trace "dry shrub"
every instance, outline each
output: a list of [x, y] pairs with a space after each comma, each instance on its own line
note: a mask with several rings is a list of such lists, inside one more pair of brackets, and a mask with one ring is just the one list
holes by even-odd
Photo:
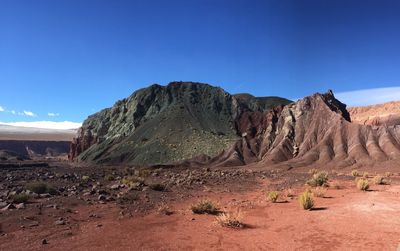
[[126, 185], [132, 188], [138, 187], [144, 184], [144, 179], [142, 177], [134, 176], [124, 176], [121, 182]]
[[356, 180], [356, 184], [358, 189], [364, 191], [368, 190], [369, 188], [369, 183], [367, 179], [363, 178]]
[[358, 177], [359, 176], [359, 172], [357, 170], [353, 170], [352, 169], [351, 174], [353, 177]]
[[393, 174], [390, 172], [385, 172], [385, 176], [388, 177], [392, 176]]
[[267, 200], [273, 203], [275, 203], [277, 200], [279, 196], [279, 192], [275, 191], [272, 191], [268, 193], [267, 196]]
[[242, 228], [245, 226], [242, 222], [242, 218], [243, 218], [242, 214], [240, 210], [236, 210], [235, 212], [229, 212], [225, 213], [225, 212], [221, 214], [216, 217], [217, 221], [220, 225], [224, 227], [237, 228]]
[[378, 176], [375, 176], [373, 182], [374, 180], [374, 184], [381, 185], [386, 185], [390, 183], [386, 178], [380, 175], [376, 175]]
[[328, 173], [324, 171], [316, 173], [315, 173], [311, 179], [307, 181], [307, 185], [312, 186], [310, 187], [323, 186], [327, 186], [328, 178]]
[[31, 191], [37, 194], [43, 194], [48, 193], [52, 195], [54, 195], [58, 194], [58, 192], [55, 188], [51, 186], [46, 183], [42, 182], [33, 182], [26, 185], [26, 189]]
[[363, 174], [363, 178], [367, 179], [369, 177], [369, 173], [368, 172], [364, 172]]
[[312, 197], [312, 193], [309, 192], [309, 191], [305, 191], [307, 192], [303, 192], [299, 197], [299, 200], [300, 204], [303, 209], [308, 210], [312, 209], [314, 206], [314, 201]]
[[201, 200], [191, 206], [191, 209], [193, 213], [198, 214], [218, 214], [219, 212], [219, 211], [216, 205], [211, 201], [207, 199], [203, 200]]

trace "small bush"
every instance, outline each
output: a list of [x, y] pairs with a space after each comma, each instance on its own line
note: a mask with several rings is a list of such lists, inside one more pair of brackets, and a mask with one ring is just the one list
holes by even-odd
[[48, 193], [53, 195], [57, 193], [57, 190], [49, 185], [45, 183], [41, 182], [33, 182], [35, 183], [30, 183], [26, 185], [26, 189], [38, 194], [41, 194]]
[[368, 190], [369, 186], [369, 183], [367, 179], [363, 178], [360, 178], [362, 179], [358, 179], [356, 182], [357, 186], [358, 189], [364, 191]]
[[152, 190], [157, 191], [164, 191], [166, 190], [166, 186], [164, 184], [158, 183], [153, 183], [155, 184], [150, 184], [149, 186]]
[[277, 200], [279, 196], [279, 192], [275, 191], [272, 191], [268, 193], [267, 196], [267, 200], [273, 203], [275, 203]]
[[374, 177], [374, 183], [378, 185], [384, 185], [389, 184], [389, 181], [384, 177], [380, 175], [378, 175]]
[[351, 174], [353, 177], [358, 177], [359, 176], [359, 172], [357, 170], [353, 170], [352, 169]]
[[314, 174], [312, 178], [311, 179], [307, 181], [307, 184], [313, 187], [320, 186], [327, 186], [328, 178], [328, 173], [326, 172], [319, 172], [315, 174]]
[[367, 179], [369, 177], [369, 173], [368, 172], [364, 172], [363, 174], [363, 178]]
[[320, 187], [316, 187], [316, 188], [312, 190], [312, 194], [316, 197], [324, 197], [327, 190], [327, 189]]
[[29, 199], [29, 195], [25, 193], [19, 193], [21, 194], [17, 194], [12, 197], [13, 204], [14, 203], [26, 203]]
[[138, 187], [143, 184], [144, 184], [144, 179], [140, 177], [134, 176], [124, 176], [121, 182], [126, 185], [132, 188], [133, 187]]
[[392, 176], [393, 174], [390, 172], [385, 172], [385, 176], [388, 177]]
[[300, 195], [299, 200], [300, 204], [303, 209], [308, 210], [312, 209], [314, 206], [314, 201], [310, 192], [306, 191]]
[[223, 213], [217, 216], [217, 221], [221, 226], [225, 227], [238, 228], [242, 228], [245, 226], [242, 222], [242, 215], [240, 211], [238, 210], [235, 212], [233, 212]]
[[198, 214], [215, 214], [219, 213], [219, 211], [212, 201], [205, 199], [207, 200], [202, 200], [191, 206], [191, 209], [193, 213]]

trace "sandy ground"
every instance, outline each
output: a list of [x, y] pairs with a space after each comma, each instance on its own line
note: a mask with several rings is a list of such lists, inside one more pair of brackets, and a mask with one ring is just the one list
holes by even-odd
[[[339, 181], [340, 189], [328, 188], [324, 198], [316, 198], [316, 209], [309, 211], [301, 209], [296, 197], [281, 197], [277, 204], [266, 201], [264, 185], [269, 182], [263, 181], [257, 189], [246, 192], [212, 191], [197, 191], [192, 198], [182, 201], [172, 202], [167, 205], [173, 210], [173, 215], [166, 215], [154, 210], [147, 214], [130, 216], [121, 214], [119, 208], [113, 204], [82, 206], [75, 208], [70, 220], [73, 224], [66, 226], [43, 226], [19, 229], [0, 237], [0, 250], [7, 250], [396, 250], [400, 243], [400, 184], [373, 185], [370, 191], [364, 192], [357, 190], [353, 181]], [[222, 211], [234, 211], [240, 208], [246, 228], [240, 229], [225, 228], [217, 224], [215, 216], [193, 214], [190, 210], [190, 205], [201, 198], [209, 198], [217, 203]], [[289, 192], [296, 195], [303, 191], [304, 187], [298, 185]], [[41, 244], [43, 239], [49, 242], [45, 245]]]

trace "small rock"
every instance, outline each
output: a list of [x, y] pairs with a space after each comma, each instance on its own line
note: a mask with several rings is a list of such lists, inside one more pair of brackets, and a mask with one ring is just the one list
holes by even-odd
[[119, 184], [115, 184], [111, 186], [110, 185], [110, 189], [114, 190], [118, 190], [120, 187], [120, 185]]
[[16, 205], [15, 208], [18, 209], [25, 209], [25, 204], [24, 203], [20, 203]]
[[56, 221], [55, 220], [55, 225], [65, 225], [66, 224], [64, 220], [60, 219]]
[[43, 239], [42, 242], [43, 245], [48, 244], [47, 240], [45, 239]]
[[10, 203], [11, 204], [9, 204], [1, 209], [1, 211], [7, 211], [5, 210], [15, 209], [15, 206], [14, 205]]
[[98, 196], [98, 200], [101, 201], [105, 201], [107, 199], [105, 195], [102, 194]]

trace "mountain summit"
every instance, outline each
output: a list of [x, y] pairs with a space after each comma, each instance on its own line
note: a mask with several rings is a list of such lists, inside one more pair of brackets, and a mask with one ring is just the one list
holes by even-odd
[[129, 97], [115, 103], [113, 107], [105, 109], [87, 118], [83, 124], [71, 146], [70, 159], [89, 162], [100, 163], [160, 164], [176, 162], [202, 155], [213, 157], [234, 144], [242, 136], [238, 134], [237, 125], [238, 118], [245, 112], [264, 112], [276, 106], [290, 104], [290, 100], [277, 97], [266, 97], [260, 98], [247, 94], [231, 95], [220, 88], [205, 84], [189, 82], [173, 82], [165, 86], [155, 84], [135, 92]]

